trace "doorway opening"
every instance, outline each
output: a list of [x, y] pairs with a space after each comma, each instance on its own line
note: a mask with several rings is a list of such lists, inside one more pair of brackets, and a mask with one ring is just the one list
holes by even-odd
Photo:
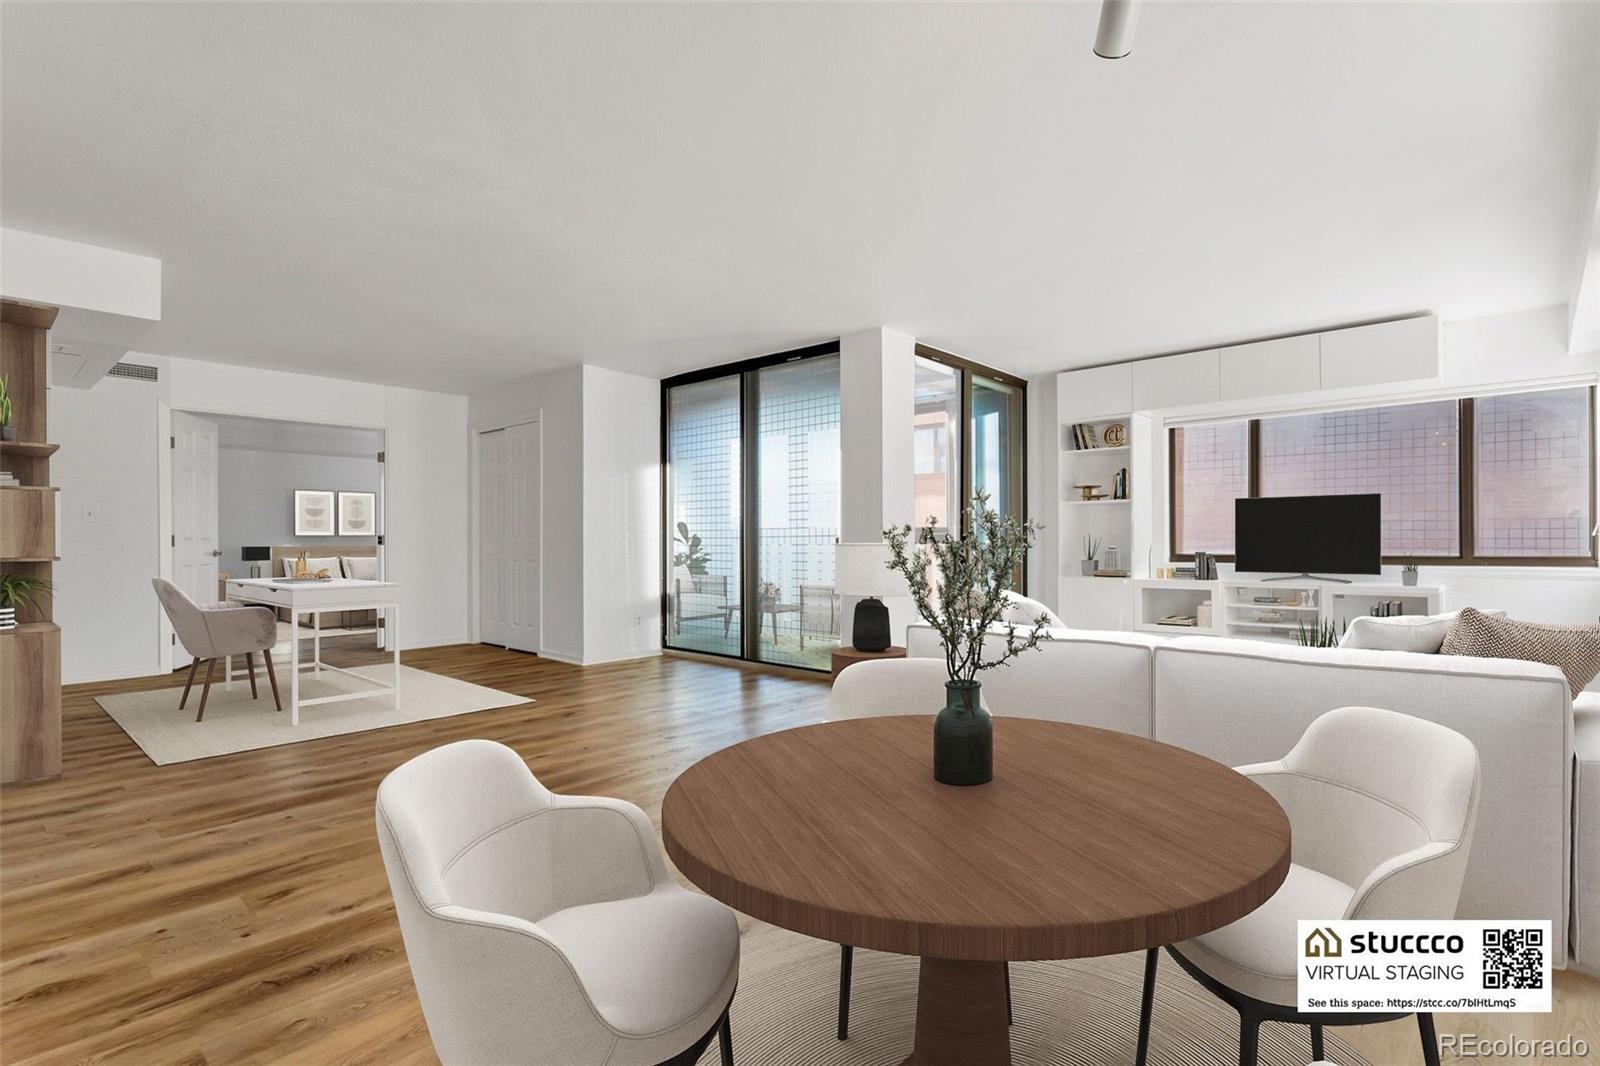
[[542, 607], [541, 556], [542, 526], [542, 439], [540, 422], [537, 418], [477, 432], [478, 554], [478, 640], [483, 643], [535, 654], [541, 650]]
[[[228, 579], [291, 577], [302, 561], [309, 572], [327, 571], [332, 576], [380, 580], [385, 578], [385, 433], [380, 429], [174, 410], [167, 445], [170, 473], [170, 531], [163, 549], [170, 557], [170, 579], [198, 604], [223, 600]], [[385, 620], [375, 611], [327, 612], [318, 620], [302, 616], [301, 636], [315, 626], [325, 647], [385, 648]], [[188, 666], [191, 657], [165, 624], [163, 656], [171, 670]], [[278, 620], [279, 640], [273, 655], [285, 654], [295, 632], [285, 611]]]

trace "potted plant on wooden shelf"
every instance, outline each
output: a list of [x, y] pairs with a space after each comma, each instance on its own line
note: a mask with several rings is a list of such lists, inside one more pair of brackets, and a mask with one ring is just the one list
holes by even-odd
[[27, 607], [34, 596], [49, 596], [53, 591], [53, 584], [47, 579], [9, 573], [0, 573], [0, 630], [16, 628], [16, 612]]
[[1402, 567], [1401, 572], [1402, 585], [1408, 587], [1415, 587], [1418, 582], [1418, 568], [1414, 561], [1407, 560]]
[[[1007, 606], [1008, 588], [1041, 526], [1001, 515], [988, 507], [989, 495], [981, 491], [974, 496], [969, 535], [938, 534], [933, 517], [918, 532], [908, 525], [883, 531], [892, 555], [888, 567], [905, 576], [918, 612], [941, 636], [948, 673], [946, 704], [936, 715], [934, 726], [934, 778], [943, 784], [978, 785], [993, 779], [992, 719], [981, 703], [980, 671], [996, 668], [1051, 637], [1045, 629], [1049, 615], [1041, 613], [1024, 635], [1014, 623], [993, 631]], [[984, 659], [985, 639], [998, 640], [1003, 632], [1004, 642], [998, 657]]]
[[8, 376], [0, 376], [0, 441], [10, 442], [16, 438], [12, 422], [13, 406], [8, 387]]

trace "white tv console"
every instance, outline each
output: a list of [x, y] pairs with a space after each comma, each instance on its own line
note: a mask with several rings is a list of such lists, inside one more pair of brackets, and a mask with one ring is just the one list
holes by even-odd
[[[1371, 614], [1374, 605], [1398, 603], [1398, 614], [1440, 614], [1443, 588], [1381, 583], [1339, 583], [1304, 579], [1270, 581], [1231, 578], [1223, 580], [1199, 581], [1178, 579], [1134, 580], [1134, 629], [1171, 635], [1194, 634], [1295, 642], [1302, 627], [1308, 631], [1332, 623], [1341, 633], [1352, 618]], [[1177, 615], [1198, 616], [1201, 604], [1209, 599], [1212, 608], [1210, 625], [1162, 624], [1160, 618]]]

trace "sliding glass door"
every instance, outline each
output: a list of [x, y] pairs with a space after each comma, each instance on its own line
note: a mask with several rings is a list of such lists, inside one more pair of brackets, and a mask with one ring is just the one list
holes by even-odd
[[827, 669], [839, 635], [839, 598], [834, 586], [834, 550], [840, 526], [840, 404], [838, 356], [806, 359], [757, 370], [752, 375], [755, 392], [759, 542], [756, 592], [759, 609], [752, 657], [767, 662]]
[[839, 363], [836, 344], [668, 380], [664, 386], [667, 539], [664, 642], [666, 647], [827, 670], [839, 634], [839, 598], [834, 586], [834, 552], [840, 522]]
[[666, 644], [681, 649], [736, 656], [741, 654], [742, 643], [739, 608], [743, 581], [741, 387], [738, 375], [681, 385], [666, 391], [667, 532]]

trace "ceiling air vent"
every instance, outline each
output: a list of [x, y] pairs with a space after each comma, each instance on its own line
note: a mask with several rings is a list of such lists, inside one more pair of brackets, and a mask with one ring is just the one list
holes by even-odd
[[159, 380], [158, 367], [127, 362], [117, 362], [107, 371], [108, 376], [143, 381], [154, 382]]

